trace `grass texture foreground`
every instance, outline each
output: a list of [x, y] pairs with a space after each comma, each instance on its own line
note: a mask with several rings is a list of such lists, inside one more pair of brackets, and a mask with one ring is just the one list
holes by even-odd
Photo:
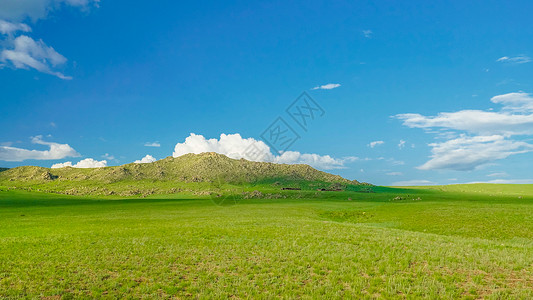
[[0, 298], [201, 298], [411, 298], [533, 298], [533, 186], [466, 185], [462, 186], [421, 188], [377, 188], [375, 193], [325, 192], [323, 198], [243, 199], [229, 205], [215, 205], [209, 197], [169, 195], [140, 198], [80, 197], [11, 190], [0, 191]]

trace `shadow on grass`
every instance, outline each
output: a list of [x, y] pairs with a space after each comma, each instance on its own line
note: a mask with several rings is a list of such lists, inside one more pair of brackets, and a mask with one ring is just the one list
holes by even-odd
[[141, 204], [151, 203], [155, 204], [162, 203], [185, 203], [185, 202], [202, 204], [211, 203], [209, 199], [189, 197], [191, 198], [178, 197], [172, 198], [114, 198], [95, 197], [85, 196], [72, 196], [56, 194], [42, 193], [22, 191], [0, 191], [0, 208], [16, 208], [39, 207], [72, 206], [97, 205], [118, 205]]
[[[316, 202], [344, 202], [348, 201], [359, 202], [389, 202], [397, 196], [420, 197], [423, 202], [440, 202], [445, 201], [498, 203], [505, 204], [532, 204], [532, 199], [528, 197], [519, 198], [505, 195], [497, 197], [491, 197], [487, 195], [476, 195], [461, 193], [454, 191], [449, 192], [432, 189], [406, 188], [399, 188], [374, 186], [372, 193], [365, 193], [349, 191], [336, 192], [332, 191], [317, 192], [313, 191], [284, 191], [284, 198], [271, 199], [267, 198], [259, 198], [243, 199], [240, 195], [235, 197], [235, 205], [260, 204]], [[172, 203], [191, 206], [217, 206], [209, 197], [177, 194], [155, 195], [144, 198], [138, 197], [96, 196], [76, 196], [15, 190], [0, 190], [0, 208], [20, 208], [97, 205], [106, 206], [127, 205]]]

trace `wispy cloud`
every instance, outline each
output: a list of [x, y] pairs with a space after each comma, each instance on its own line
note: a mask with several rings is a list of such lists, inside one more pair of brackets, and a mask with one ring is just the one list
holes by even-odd
[[468, 182], [471, 183], [482, 183], [501, 184], [533, 184], [533, 179], [494, 179], [496, 180], [484, 181], [480, 181]]
[[533, 60], [529, 57], [525, 55], [520, 55], [514, 57], [504, 56], [498, 59], [497, 58], [497, 62], [508, 63], [515, 64], [519, 64], [528, 63], [532, 61]]
[[31, 159], [38, 160], [47, 160], [62, 159], [66, 157], [78, 157], [81, 155], [67, 144], [62, 144], [44, 141], [41, 135], [32, 138], [32, 143], [35, 144], [48, 146], [50, 150], [32, 150], [8, 146], [0, 146], [0, 160], [7, 161], [22, 161]]
[[494, 173], [488, 174], [487, 177], [505, 177], [509, 176], [509, 174], [505, 172], [496, 172]]
[[102, 158], [104, 158], [108, 160], [115, 160], [115, 156], [108, 154], [110, 153], [104, 153], [106, 154], [102, 155]]
[[399, 149], [403, 149], [405, 147], [406, 141], [404, 140], [400, 140], [399, 145], [398, 143], [398, 147]]
[[27, 20], [35, 22], [40, 19], [46, 18], [49, 12], [56, 8], [60, 7], [64, 4], [80, 8], [85, 9], [91, 4], [98, 6], [99, 0], [35, 0], [29, 1], [3, 0], [2, 7], [0, 11], [0, 68], [9, 67], [16, 69], [32, 69], [67, 80], [72, 78], [56, 70], [57, 67], [63, 65], [67, 62], [66, 58], [51, 47], [47, 45], [40, 39], [35, 39], [25, 34], [20, 34], [21, 32], [28, 33], [32, 31], [30, 26], [19, 21]]
[[437, 183], [427, 180], [409, 180], [405, 181], [402, 181], [394, 182], [390, 185], [395, 186], [417, 186], [430, 185], [434, 185]]
[[498, 111], [464, 110], [456, 112], [439, 113], [435, 116], [425, 116], [413, 113], [396, 115], [395, 117], [403, 121], [403, 125], [413, 128], [422, 128], [428, 130], [435, 128], [440, 128], [437, 134], [441, 137], [447, 137], [448, 141], [428, 144], [432, 149], [431, 159], [418, 168], [423, 170], [440, 169], [447, 169], [463, 171], [472, 170], [482, 165], [514, 155], [533, 151], [533, 145], [523, 141], [512, 139], [513, 136], [533, 135], [533, 98], [530, 94], [521, 92], [499, 95], [491, 98], [491, 102], [502, 105], [502, 109]]
[[155, 141], [157, 142], [146, 142], [144, 145], [144, 146], [149, 147], [159, 147], [161, 146], [159, 142]]
[[368, 144], [369, 147], [372, 148], [376, 148], [374, 147], [382, 145], [386, 142], [380, 140], [378, 141], [373, 141]]
[[373, 34], [373, 31], [371, 30], [362, 30], [362, 34], [363, 34], [365, 38], [371, 38]]
[[476, 136], [472, 137], [463, 135], [458, 138], [440, 143], [430, 143], [432, 155], [429, 161], [418, 167], [420, 170], [444, 169], [448, 169], [460, 171], [469, 171], [474, 169], [479, 166], [498, 160], [506, 158], [511, 155], [533, 151], [533, 146], [524, 142], [508, 140], [503, 136], [498, 135], [488, 136]]
[[31, 28], [27, 25], [23, 23], [14, 23], [5, 21], [0, 19], [0, 33], [5, 35], [9, 35], [19, 31], [26, 32], [31, 32]]
[[57, 52], [51, 47], [47, 46], [42, 40], [36, 41], [29, 37], [24, 35], [21, 35], [14, 39], [11, 47], [9, 47], [0, 52], [0, 62], [9, 63], [15, 68], [20, 69], [27, 69], [32, 68], [40, 72], [50, 74], [58, 77], [62, 79], [73, 79], [69, 76], [66, 76], [60, 72], [53, 71], [53, 67], [64, 64], [67, 60], [66, 58]]
[[387, 173], [386, 174], [386, 175], [391, 176], [401, 176], [404, 174], [401, 172], [389, 172]]
[[98, 7], [100, 0], [21, 0], [2, 0], [2, 9], [0, 9], [0, 19], [20, 22], [24, 20], [30, 20], [34, 22], [40, 19], [45, 19], [53, 11], [60, 8], [64, 5], [75, 7], [84, 10], [88, 10], [91, 6]]
[[327, 90], [329, 90], [337, 88], [341, 86], [341, 84], [338, 84], [330, 83], [328, 84], [322, 85], [312, 88], [312, 90], [322, 89]]

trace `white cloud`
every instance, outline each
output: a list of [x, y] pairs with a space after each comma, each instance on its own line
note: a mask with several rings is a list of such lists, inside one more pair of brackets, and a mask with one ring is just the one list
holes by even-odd
[[362, 30], [362, 32], [365, 38], [371, 38], [373, 34], [373, 31], [371, 30]]
[[404, 174], [401, 172], [388, 172], [390, 173], [386, 173], [386, 175], [393, 176], [401, 176]]
[[34, 22], [47, 16], [50, 11], [65, 5], [74, 6], [83, 9], [87, 9], [91, 3], [98, 7], [99, 0], [2, 0], [0, 7], [0, 49], [0, 69], [9, 66], [16, 69], [34, 69], [40, 72], [56, 76], [62, 79], [71, 79], [71, 77], [53, 69], [66, 63], [67, 59], [52, 48], [48, 46], [41, 40], [36, 40], [26, 35], [15, 36], [16, 32], [31, 32], [31, 28], [27, 24], [19, 22], [29, 19]]
[[104, 158], [108, 160], [115, 160], [115, 157], [114, 156], [107, 153], [106, 152], [103, 156], [102, 154], [102, 158]]
[[159, 142], [155, 141], [157, 142], [146, 142], [144, 145], [144, 146], [149, 147], [159, 147], [161, 146]]
[[496, 184], [533, 184], [533, 179], [494, 179], [496, 180], [484, 181], [478, 181], [468, 182], [467, 184], [483, 183]]
[[395, 186], [417, 186], [429, 185], [433, 185], [437, 184], [433, 182], [428, 180], [409, 180], [407, 181], [401, 181], [395, 182], [390, 185]]
[[475, 134], [486, 135], [496, 134], [507, 135], [533, 134], [533, 114], [526, 115], [520, 114], [512, 114], [505, 112], [490, 112], [475, 110], [465, 110], [451, 113], [440, 113], [434, 117], [428, 117], [417, 114], [402, 114], [395, 116], [399, 119], [404, 121], [403, 125], [412, 128], [430, 128], [439, 127], [450, 130], [455, 130], [464, 131]]
[[296, 151], [288, 151], [276, 156], [271, 153], [270, 147], [266, 145], [263, 141], [259, 141], [252, 138], [242, 138], [240, 134], [221, 134], [220, 139], [207, 139], [201, 135], [192, 134], [185, 139], [185, 143], [177, 143], [172, 157], [178, 157], [190, 153], [197, 154], [207, 152], [214, 152], [226, 155], [231, 158], [238, 159], [242, 158], [253, 161], [270, 162], [290, 164], [308, 164], [314, 167], [324, 169], [334, 169], [343, 168], [345, 163], [352, 162], [358, 159], [356, 157], [334, 158], [328, 155], [323, 156], [316, 154], [301, 153]]
[[520, 64], [527, 63], [532, 61], [531, 58], [525, 55], [521, 55], [513, 57], [504, 56], [498, 59], [497, 58], [497, 62], [507, 63]]
[[0, 160], [7, 161], [21, 161], [30, 159], [39, 160], [47, 160], [62, 159], [66, 157], [79, 157], [80, 155], [71, 147], [67, 144], [61, 144], [50, 142], [46, 142], [42, 140], [42, 136], [37, 136], [32, 138], [32, 143], [42, 145], [49, 146], [49, 150], [31, 150], [20, 148], [13, 147], [9, 146], [0, 146]]
[[273, 162], [277, 163], [288, 164], [305, 164], [321, 169], [335, 169], [344, 168], [344, 163], [353, 162], [359, 158], [353, 157], [346, 157], [341, 159], [337, 159], [327, 155], [322, 156], [317, 154], [303, 154], [299, 152], [293, 151], [287, 151], [278, 156], [275, 156]]
[[52, 164], [51, 168], [61, 168], [65, 167], [82, 168], [98, 168], [105, 167], [107, 166], [107, 162], [106, 160], [98, 161], [91, 158], [86, 158], [73, 165], [72, 162], [68, 161], [63, 163]]
[[503, 105], [503, 109], [510, 111], [523, 113], [528, 112], [533, 112], [533, 98], [530, 94], [523, 92], [514, 92], [516, 93], [511, 93], [495, 96], [490, 99], [494, 103]]
[[0, 7], [0, 19], [4, 19], [16, 21], [21, 21], [28, 18], [34, 21], [45, 18], [47, 17], [48, 13], [55, 9], [59, 8], [63, 5], [69, 5], [83, 9], [87, 9], [91, 5], [98, 7], [99, 0], [2, 0], [2, 4]]
[[[431, 160], [419, 167], [424, 170], [437, 169], [472, 170], [482, 165], [505, 158], [511, 155], [533, 151], [533, 145], [511, 138], [515, 136], [533, 135], [533, 98], [530, 94], [521, 92], [499, 95], [491, 98], [491, 102], [502, 106], [500, 111], [464, 110], [453, 112], [440, 113], [435, 116], [426, 116], [412, 113], [395, 115], [395, 117], [403, 121], [403, 125], [412, 128], [423, 128], [429, 133], [436, 133], [438, 137], [448, 139], [444, 142], [428, 144], [433, 148]], [[441, 130], [434, 131], [435, 127]]]
[[[207, 139], [202, 136], [191, 133], [189, 137], [186, 138], [184, 143], [177, 143], [172, 157], [177, 157], [189, 153], [199, 154], [205, 152], [214, 152], [226, 155], [227, 157], [238, 159], [247, 157], [251, 160], [256, 160], [251, 155], [243, 154], [246, 149], [257, 150], [256, 152], [263, 156], [269, 156], [271, 161], [273, 157], [270, 152], [270, 148], [263, 142], [250, 138], [245, 139], [240, 136], [240, 134], [221, 134], [220, 139]], [[256, 156], [260, 158], [259, 155]]]
[[384, 143], [384, 141], [374, 141], [372, 142], [371, 142], [367, 145], [371, 148], [373, 148], [377, 146], [385, 144]]
[[12, 42], [12, 46], [0, 52], [0, 62], [9, 63], [15, 68], [20, 69], [25, 69], [32, 68], [38, 71], [56, 76], [62, 79], [72, 79], [71, 77], [63, 75], [62, 73], [52, 70], [53, 67], [64, 64], [67, 60], [65, 57], [55, 51], [52, 47], [48, 47], [42, 40], [36, 41], [29, 37], [24, 35], [16, 37]]
[[323, 89], [328, 90], [336, 88], [341, 86], [341, 84], [336, 84], [330, 83], [328, 84], [317, 86], [313, 88], [312, 89], [312, 90]]
[[401, 149], [403, 149], [405, 147], [406, 141], [402, 140], [401, 139], [398, 145], [398, 148]]
[[521, 92], [499, 95], [491, 98], [491, 102], [502, 105], [501, 111], [463, 110], [456, 112], [446, 112], [437, 114], [437, 116], [425, 116], [413, 113], [401, 114], [394, 116], [403, 121], [403, 125], [412, 128], [422, 128], [426, 129], [438, 127], [449, 130], [455, 130], [466, 131], [473, 134], [488, 135], [498, 134], [505, 135], [525, 135], [533, 134], [533, 98], [530, 94]]
[[506, 177], [510, 175], [505, 172], [493, 172], [495, 173], [488, 174], [487, 177]]
[[395, 160], [394, 158], [390, 158], [386, 160], [388, 161], [386, 162], [390, 162], [392, 166], [393, 165], [395, 166], [399, 165], [403, 165], [406, 163], [403, 161]]
[[27, 32], [31, 32], [31, 28], [27, 25], [22, 23], [13, 23], [5, 21], [0, 19], [0, 33], [5, 34], [11, 34], [20, 31]]
[[430, 160], [417, 168], [422, 170], [443, 169], [447, 169], [461, 171], [467, 171], [472, 170], [484, 164], [505, 158], [511, 155], [533, 151], [533, 145], [523, 142], [510, 140], [501, 135], [483, 136], [475, 136], [473, 137], [462, 135], [458, 138], [440, 143], [430, 143], [432, 155]]
[[52, 165], [51, 168], [56, 168], [71, 167], [73, 166], [71, 161], [66, 161], [68, 162], [61, 163], [57, 163]]
[[140, 160], [137, 160], [133, 162], [135, 163], [151, 163], [156, 161], [156, 160], [153, 156], [149, 155], [147, 155]]

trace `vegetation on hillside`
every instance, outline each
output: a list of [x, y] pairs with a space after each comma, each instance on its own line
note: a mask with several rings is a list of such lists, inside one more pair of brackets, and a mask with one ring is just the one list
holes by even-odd
[[214, 153], [203, 153], [201, 154], [188, 154], [176, 158], [170, 157], [152, 163], [142, 164], [134, 163], [113, 167], [86, 169], [68, 167], [55, 169], [31, 166], [26, 166], [10, 169], [0, 173], [0, 186], [37, 191], [60, 193], [74, 195], [115, 195], [126, 196], [177, 193], [183, 192], [200, 193], [210, 193], [215, 185], [217, 190], [221, 187], [236, 186], [253, 190], [258, 186], [277, 193], [282, 187], [295, 187], [303, 190], [330, 189], [353, 190], [361, 189], [362, 184], [356, 181], [350, 181], [339, 176], [317, 170], [307, 165], [291, 165], [248, 161], [243, 159], [238, 160], [229, 158], [223, 155]]

